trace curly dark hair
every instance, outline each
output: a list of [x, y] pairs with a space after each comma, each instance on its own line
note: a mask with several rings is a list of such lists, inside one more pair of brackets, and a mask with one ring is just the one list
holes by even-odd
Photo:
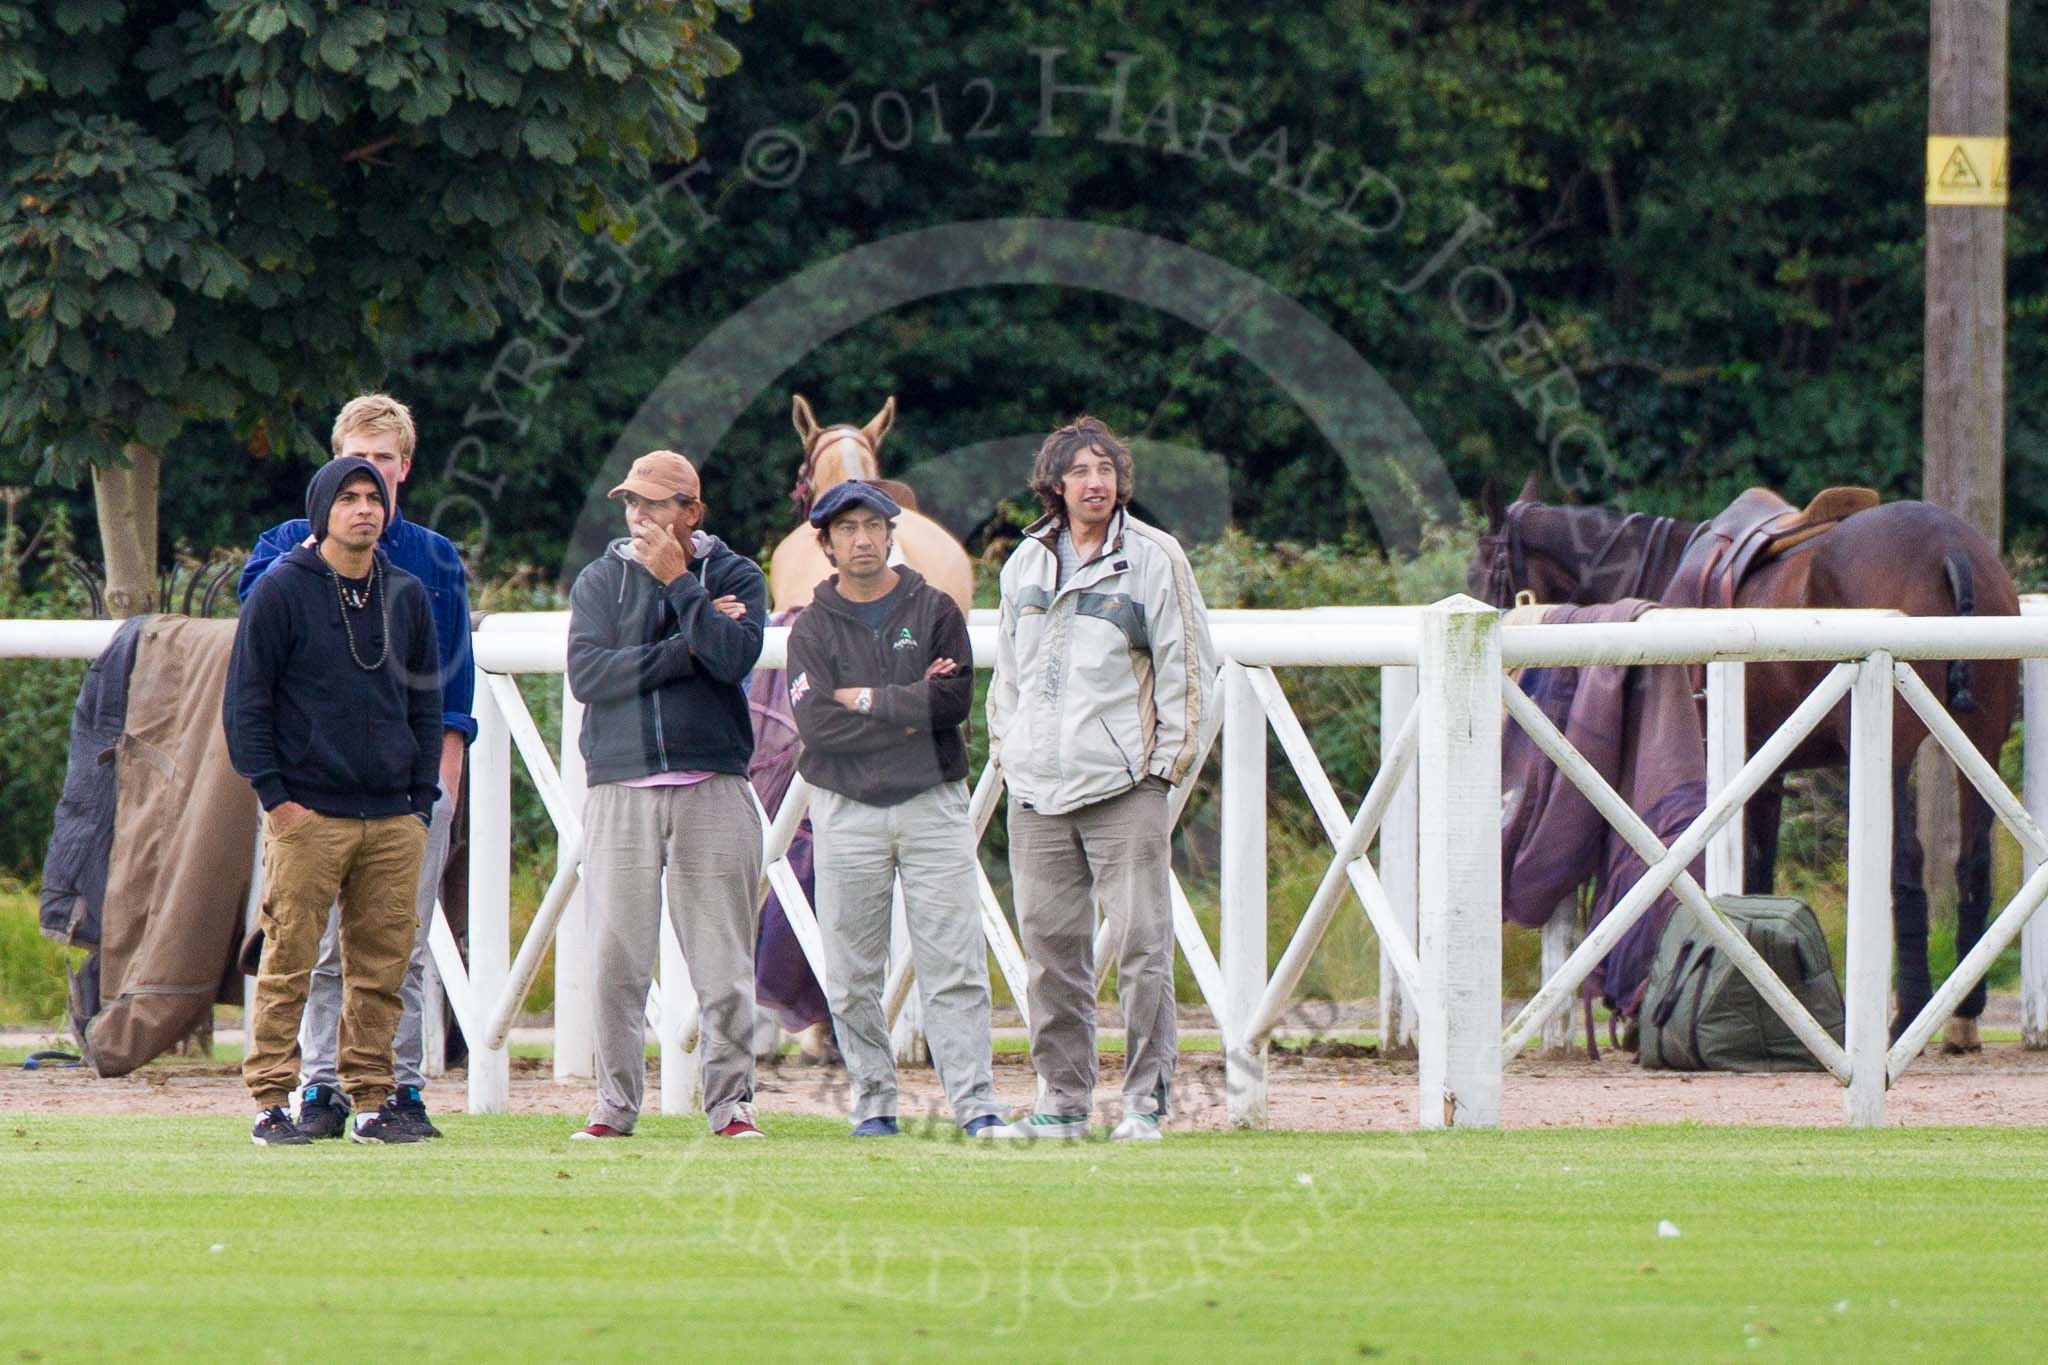
[[1061, 490], [1062, 480], [1077, 458], [1086, 451], [1107, 454], [1117, 470], [1117, 507], [1126, 508], [1134, 492], [1134, 467], [1129, 447], [1100, 420], [1091, 416], [1082, 416], [1048, 436], [1036, 454], [1030, 483], [1047, 515], [1063, 520], [1067, 512]]

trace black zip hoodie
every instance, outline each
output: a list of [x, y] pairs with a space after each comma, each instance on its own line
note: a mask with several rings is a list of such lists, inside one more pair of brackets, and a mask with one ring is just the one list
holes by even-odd
[[[365, 672], [350, 654], [340, 599], [328, 565], [316, 548], [301, 546], [290, 551], [259, 579], [241, 609], [225, 688], [223, 720], [231, 761], [253, 785], [266, 811], [289, 799], [331, 818], [369, 819], [407, 814], [430, 817], [438, 792], [442, 721], [439, 656], [428, 594], [418, 579], [391, 564], [381, 549], [375, 550], [375, 593], [366, 611], [351, 613], [357, 653], [367, 662], [382, 652], [383, 598], [388, 597], [390, 648], [379, 668]], [[337, 460], [316, 473], [307, 502], [322, 526], [340, 483], [368, 462]]]
[[[768, 609], [766, 580], [759, 567], [710, 534], [693, 532], [690, 569], [665, 587], [633, 557], [631, 538], [613, 540], [605, 554], [584, 569], [572, 589], [567, 665], [569, 687], [586, 707], [580, 742], [589, 783], [618, 781], [670, 771], [704, 771], [746, 775], [753, 750], [753, 728], [743, 684], [761, 653]], [[714, 597], [737, 596], [746, 611], [734, 621], [712, 606]]]
[[[971, 647], [964, 617], [955, 602], [909, 567], [898, 565], [901, 581], [884, 627], [875, 631], [857, 616], [837, 589], [837, 574], [817, 587], [812, 604], [792, 625], [788, 648], [788, 676], [793, 712], [804, 744], [797, 769], [813, 785], [870, 805], [895, 805], [946, 781], [964, 780], [969, 761], [961, 727], [971, 712], [975, 685]], [[872, 687], [872, 711], [864, 716], [832, 699], [835, 687]], [[925, 680], [926, 668], [943, 656], [959, 665], [951, 676]]]

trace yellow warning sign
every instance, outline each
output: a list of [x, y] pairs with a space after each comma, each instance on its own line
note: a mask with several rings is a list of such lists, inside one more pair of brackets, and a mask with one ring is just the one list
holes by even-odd
[[1925, 200], [1927, 204], [2004, 207], [2008, 203], [2009, 139], [2002, 137], [1965, 137], [1944, 136], [1927, 138]]

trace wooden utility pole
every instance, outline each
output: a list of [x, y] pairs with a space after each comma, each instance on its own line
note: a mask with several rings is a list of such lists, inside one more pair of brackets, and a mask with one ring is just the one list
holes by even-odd
[[[1923, 372], [1923, 498], [1956, 512], [2001, 546], [2005, 383], [2005, 206], [2008, 175], [2007, 134], [2008, 0], [1930, 0], [1930, 89], [1926, 170], [1925, 334]], [[1919, 821], [1932, 901], [1952, 906], [1954, 890], [1950, 874], [1959, 846], [1955, 797], [1946, 756], [1929, 743], [1916, 764]]]
[[1929, 143], [1926, 218], [1926, 285], [1923, 402], [1923, 497], [1963, 515], [1996, 545], [2001, 544], [2004, 449], [2005, 232], [2008, 30], [2007, 0], [1931, 0]]

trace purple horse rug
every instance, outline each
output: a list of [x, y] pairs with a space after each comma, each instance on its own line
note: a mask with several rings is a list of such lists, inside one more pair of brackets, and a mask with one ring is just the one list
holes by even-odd
[[[1519, 684], [1575, 747], [1668, 846], [1697, 817], [1705, 802], [1705, 741], [1687, 670], [1685, 666], [1586, 666], [1526, 669]], [[1508, 722], [1503, 739], [1502, 875], [1504, 919], [1533, 928], [1548, 921], [1558, 904], [1590, 879], [1596, 886], [1589, 926], [1597, 926], [1645, 873], [1645, 863], [1517, 724]], [[1618, 941], [1587, 980], [1584, 990], [1629, 1017], [1636, 1012], [1660, 935], [1677, 901], [1667, 889]], [[1595, 606], [1550, 608], [1546, 624], [1632, 620], [1660, 604], [1632, 599]], [[1689, 870], [1703, 878], [1703, 858]]]
[[[756, 948], [756, 998], [759, 1005], [775, 1010], [784, 1029], [795, 1033], [830, 1019], [829, 1006], [776, 895], [771, 891], [762, 906]], [[802, 745], [790, 705], [784, 670], [756, 669], [747, 688], [756, 745], [748, 776], [771, 820], [779, 809], [794, 778]], [[794, 834], [787, 857], [807, 897], [814, 897], [813, 836], [807, 817]], [[787, 626], [802, 612], [802, 607], [771, 616], [770, 625]]]

